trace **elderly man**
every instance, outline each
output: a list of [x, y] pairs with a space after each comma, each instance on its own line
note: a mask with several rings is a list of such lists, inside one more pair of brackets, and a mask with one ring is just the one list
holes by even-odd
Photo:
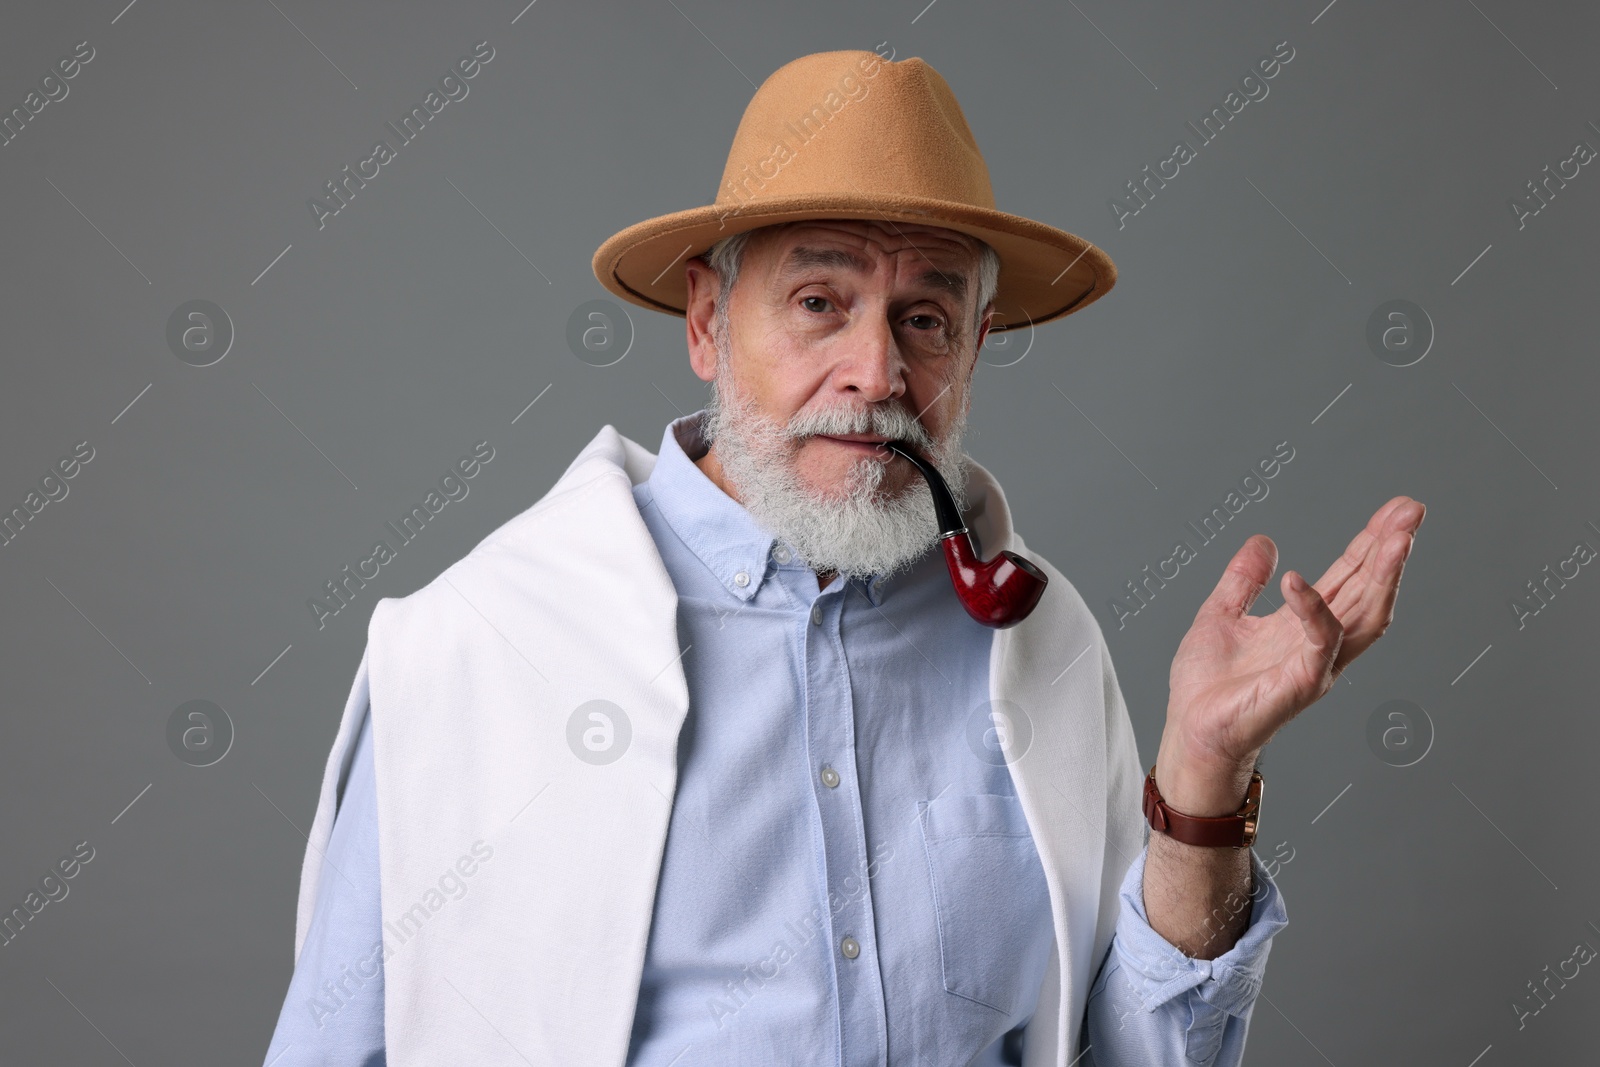
[[[1110, 656], [1095, 620], [1067, 579], [1021, 543], [997, 483], [961, 449], [978, 350], [990, 330], [1067, 315], [1102, 295], [1115, 277], [1109, 259], [1075, 236], [994, 210], [982, 159], [948, 86], [925, 62], [840, 51], [800, 58], [769, 77], [747, 109], [715, 204], [633, 226], [601, 245], [595, 271], [619, 297], [683, 315], [692, 368], [713, 386], [707, 408], [669, 423], [655, 455], [605, 426], [547, 495], [414, 595], [380, 601], [326, 771], [302, 880], [294, 974], [266, 1062], [276, 1064], [914, 1064], [1238, 1064], [1272, 936], [1287, 920], [1269, 871], [1250, 849], [1260, 802], [1259, 749], [1385, 630], [1423, 506], [1404, 496], [1389, 501], [1315, 585], [1288, 570], [1276, 613], [1247, 614], [1277, 565], [1273, 542], [1257, 534], [1237, 552], [1176, 653], [1165, 728], [1150, 776], [1143, 775]], [[990, 630], [956, 598], [927, 479], [889, 441], [917, 450], [944, 481], [981, 552], [1018, 551], [1049, 581], [1035, 612], [1013, 626]]]

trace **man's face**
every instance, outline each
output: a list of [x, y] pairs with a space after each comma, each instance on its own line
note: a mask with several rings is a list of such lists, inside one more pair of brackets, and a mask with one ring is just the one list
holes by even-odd
[[[977, 352], [991, 317], [976, 325], [977, 252], [960, 234], [942, 228], [872, 221], [817, 220], [759, 232], [750, 239], [728, 307], [731, 374], [740, 391], [762, 415], [780, 424], [830, 410], [902, 409], [936, 443], [966, 411]], [[850, 439], [822, 433], [800, 437], [792, 459], [794, 472], [821, 498], [839, 496], [851, 482], [853, 468], [868, 460], [887, 465], [880, 489], [893, 496], [918, 477], [910, 462], [862, 440], [884, 440], [884, 434], [849, 434]], [[717, 285], [715, 275], [697, 259], [689, 263], [689, 342], [694, 369], [703, 380], [714, 381], [719, 367], [711, 311]]]
[[688, 262], [688, 338], [693, 366], [702, 379], [714, 381], [710, 453], [698, 462], [707, 475], [795, 548], [822, 573], [840, 571], [893, 573], [916, 558], [937, 539], [930, 495], [912, 464], [875, 443], [894, 438], [908, 439], [939, 468], [961, 505], [965, 470], [960, 447], [976, 354], [991, 317], [976, 318], [977, 246], [955, 232], [929, 226], [821, 219], [753, 233], [727, 305], [727, 332], [723, 336], [713, 315], [718, 279], [700, 258]]

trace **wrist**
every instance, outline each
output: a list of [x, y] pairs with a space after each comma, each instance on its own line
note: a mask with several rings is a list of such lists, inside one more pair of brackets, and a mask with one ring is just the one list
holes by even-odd
[[1171, 809], [1190, 816], [1209, 817], [1228, 815], [1237, 811], [1244, 800], [1255, 768], [1256, 753], [1244, 758], [1197, 757], [1164, 734], [1155, 765], [1155, 776], [1162, 798]]

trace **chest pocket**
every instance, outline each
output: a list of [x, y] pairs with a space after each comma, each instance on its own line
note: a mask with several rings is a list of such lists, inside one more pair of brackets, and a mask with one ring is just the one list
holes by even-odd
[[1014, 795], [947, 795], [917, 805], [935, 907], [944, 990], [1014, 1017], [1035, 1003], [1053, 942], [1050, 905], [1044, 874], [1020, 803]]

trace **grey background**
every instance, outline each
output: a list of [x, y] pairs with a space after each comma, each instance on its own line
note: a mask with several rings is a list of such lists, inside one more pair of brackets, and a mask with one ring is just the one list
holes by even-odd
[[[1402, 491], [1429, 505], [1389, 635], [1268, 747], [1260, 853], [1294, 850], [1279, 876], [1293, 924], [1278, 938], [1250, 1036], [1248, 1063], [1561, 1065], [1594, 1059], [1600, 979], [1586, 970], [1519, 1031], [1512, 1002], [1583, 940], [1600, 948], [1600, 870], [1593, 847], [1594, 653], [1600, 584], [1590, 565], [1520, 631], [1509, 602], [1582, 538], [1599, 547], [1591, 308], [1600, 178], [1591, 164], [1520, 231], [1506, 201], [1583, 139], [1600, 146], [1596, 8], [1486, 0], [1414, 4], [1334, 3], [804, 4], [635, 3], [242, 5], [113, 0], [109, 5], [11, 5], [0, 20], [0, 110], [10, 111], [80, 39], [97, 55], [0, 155], [6, 209], [0, 506], [15, 507], [56, 460], [87, 438], [97, 455], [0, 555], [5, 620], [0, 901], [8, 911], [80, 839], [96, 856], [0, 956], [0, 1028], [7, 1062], [258, 1064], [291, 974], [295, 892], [321, 771], [378, 596], [405, 596], [539, 497], [605, 422], [653, 449], [667, 420], [704, 403], [676, 319], [630, 307], [637, 342], [615, 366], [587, 366], [564, 343], [569, 312], [603, 293], [588, 265], [600, 240], [637, 219], [709, 201], [752, 84], [803, 52], [880, 45], [929, 60], [953, 86], [989, 162], [1000, 207], [1081, 233], [1110, 252], [1121, 272], [1115, 292], [1080, 315], [1039, 328], [1024, 360], [979, 370], [969, 451], [999, 475], [1027, 540], [1071, 577], [1106, 629], [1146, 763], [1156, 752], [1171, 653], [1227, 559], [1252, 531], [1271, 534], [1286, 566], [1319, 575], [1381, 502]], [[305, 603], [483, 438], [498, 455], [356, 602], [319, 631]], [[497, 53], [469, 88], [321, 231], [306, 204], [481, 39]], [[1279, 440], [1297, 450], [1270, 488], [1122, 630], [1108, 603]], [[1107, 204], [1284, 39], [1295, 59], [1122, 230]], [[1379, 361], [1363, 339], [1369, 313], [1392, 297], [1422, 304], [1438, 332], [1427, 358], [1403, 369]], [[225, 359], [196, 369], [166, 347], [167, 317], [191, 298], [221, 304], [238, 331]], [[222, 762], [196, 769], [167, 749], [166, 719], [193, 698], [222, 705], [238, 734]], [[1420, 764], [1395, 769], [1367, 746], [1367, 717], [1391, 698], [1424, 706], [1437, 734]]]

